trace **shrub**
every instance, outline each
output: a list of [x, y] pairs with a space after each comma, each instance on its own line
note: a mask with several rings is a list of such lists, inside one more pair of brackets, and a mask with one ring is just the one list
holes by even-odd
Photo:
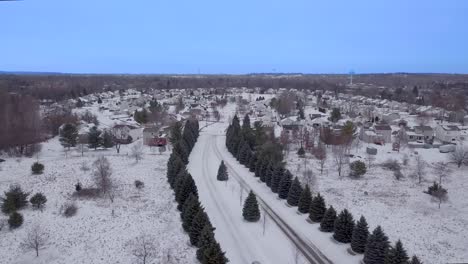
[[403, 178], [403, 175], [401, 171], [399, 170], [395, 171], [394, 170], [394, 175], [397, 180], [399, 180]]
[[82, 189], [81, 183], [79, 182], [78, 181], [75, 185], [75, 188], [76, 192], [80, 192]]
[[30, 193], [27, 193], [23, 192], [20, 186], [11, 186], [8, 192], [5, 192], [5, 197], [1, 198], [2, 202], [2, 208], [1, 208], [3, 213], [8, 214], [17, 210], [19, 210], [26, 206], [28, 202], [27, 198], [29, 194]]
[[351, 172], [350, 173], [352, 177], [356, 177], [356, 178], [360, 177], [365, 174], [367, 170], [366, 166], [364, 162], [357, 160], [359, 161], [355, 161], [351, 163], [350, 164], [350, 168]]
[[433, 196], [434, 196], [439, 193], [447, 193], [447, 190], [445, 189], [440, 185], [435, 182], [434, 181], [433, 185], [428, 187], [428, 189], [427, 193]]
[[63, 215], [66, 217], [70, 217], [75, 216], [78, 210], [77, 206], [73, 203], [65, 203], [67, 204], [63, 205]]
[[297, 156], [303, 157], [305, 155], [305, 151], [303, 147], [300, 147], [297, 153], [299, 155]]
[[31, 197], [30, 202], [34, 208], [43, 210], [42, 209], [47, 201], [47, 200], [46, 196], [41, 193], [36, 193], [35, 195]]
[[401, 167], [397, 160], [393, 159], [389, 159], [383, 163], [382, 166], [384, 168], [392, 171], [396, 171], [401, 170]]
[[32, 165], [31, 169], [33, 174], [42, 174], [44, 169], [44, 165], [38, 162], [36, 162]]
[[136, 188], [138, 189], [142, 189], [144, 187], [144, 183], [141, 181], [140, 180], [136, 180], [134, 183]]
[[24, 220], [23, 216], [19, 213], [17, 212], [13, 212], [10, 216], [8, 220], [8, 223], [10, 227], [10, 229], [14, 229], [18, 228], [22, 225]]

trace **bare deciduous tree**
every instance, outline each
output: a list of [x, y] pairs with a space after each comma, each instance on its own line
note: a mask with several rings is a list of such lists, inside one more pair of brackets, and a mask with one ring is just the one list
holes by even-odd
[[441, 162], [436, 162], [433, 166], [434, 171], [435, 173], [439, 178], [439, 182], [440, 186], [442, 184], [442, 180], [443, 178], [447, 178], [451, 173], [451, 170], [449, 166], [448, 167], [448, 163], [440, 161]]
[[35, 225], [28, 231], [27, 235], [21, 245], [23, 249], [30, 250], [35, 250], [37, 258], [39, 255], [39, 250], [44, 247], [48, 240], [48, 234], [42, 229], [40, 225]]
[[346, 146], [342, 145], [334, 145], [333, 147], [332, 145], [332, 150], [334, 163], [338, 172], [339, 177], [343, 176], [342, 175], [342, 170], [345, 164], [346, 165], [348, 161], [348, 158], [346, 154]]
[[418, 178], [418, 182], [421, 183], [424, 177], [426, 170], [427, 163], [426, 163], [420, 155], [415, 156], [415, 160], [414, 175]]
[[106, 195], [108, 195], [109, 199], [113, 202], [114, 195], [113, 190], [114, 186], [113, 185], [112, 178], [111, 180], [112, 170], [110, 164], [107, 158], [103, 156], [95, 160], [93, 164], [94, 168], [94, 172], [93, 173], [95, 182], [100, 191]]
[[458, 168], [459, 168], [464, 164], [468, 164], [468, 148], [462, 145], [460, 145], [456, 147], [455, 151], [450, 154], [450, 160], [455, 163], [457, 164]]
[[320, 170], [320, 174], [323, 174], [323, 170], [325, 166], [327, 158], [327, 154], [326, 150], [321, 143], [320, 143], [318, 147], [313, 150], [315, 158], [319, 161]]
[[132, 146], [131, 151], [131, 157], [135, 158], [135, 159], [137, 163], [142, 159], [143, 155], [143, 144], [140, 142], [139, 142]]
[[155, 243], [156, 239], [148, 235], [143, 234], [139, 236], [133, 241], [133, 246], [132, 253], [142, 264], [151, 263], [153, 259], [157, 257], [157, 246]]

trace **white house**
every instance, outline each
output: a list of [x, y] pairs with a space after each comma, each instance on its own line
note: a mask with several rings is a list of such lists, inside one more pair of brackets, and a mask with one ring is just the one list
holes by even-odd
[[454, 143], [460, 139], [460, 130], [458, 126], [452, 125], [445, 125], [439, 124], [435, 129], [435, 137], [439, 140], [445, 143]]

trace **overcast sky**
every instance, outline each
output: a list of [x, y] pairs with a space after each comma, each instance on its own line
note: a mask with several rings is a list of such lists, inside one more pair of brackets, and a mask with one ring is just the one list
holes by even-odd
[[84, 73], [239, 73], [264, 72], [346, 73], [353, 69], [356, 73], [373, 72], [427, 72], [468, 73], [468, 1], [393, 0], [389, 1], [370, 0], [366, 1], [262, 0], [129, 0], [125, 1], [115, 0], [25, 0], [14, 2], [0, 2], [0, 71], [46, 71]]

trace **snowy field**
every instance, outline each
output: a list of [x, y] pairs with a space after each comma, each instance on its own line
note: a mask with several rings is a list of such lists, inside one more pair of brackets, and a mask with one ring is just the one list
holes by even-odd
[[[136, 263], [137, 259], [132, 254], [132, 241], [143, 233], [153, 238], [157, 248], [157, 257], [150, 263], [196, 263], [195, 249], [188, 245], [188, 236], [182, 231], [179, 214], [176, 208], [172, 192], [166, 182], [166, 165], [169, 152], [160, 155], [146, 148], [143, 159], [137, 163], [128, 156], [130, 146], [123, 146], [118, 156], [114, 149], [84, 152], [84, 157], [79, 153], [72, 151], [65, 157], [57, 137], [43, 144], [43, 149], [37, 159], [46, 166], [43, 175], [31, 175], [31, 165], [38, 157], [17, 159], [11, 158], [1, 164], [0, 179], [0, 190], [1, 194], [8, 189], [11, 184], [20, 184], [24, 191], [33, 193], [43, 192], [48, 200], [43, 212], [35, 210], [29, 207], [20, 211], [25, 220], [23, 226], [11, 232], [6, 226], [0, 233], [0, 264], [64, 264], [81, 263], [85, 264]], [[103, 154], [109, 159], [113, 171], [112, 178], [117, 184], [117, 194], [113, 204], [107, 198], [83, 199], [72, 198], [75, 183], [79, 181], [86, 187], [94, 187], [90, 171], [81, 170], [83, 163], [90, 167], [95, 159]], [[40, 252], [40, 258], [35, 258], [35, 252], [23, 250], [20, 246], [28, 231], [34, 224], [40, 224], [49, 236], [47, 245]], [[67, 218], [60, 214], [61, 205], [74, 200], [79, 209], [75, 216]], [[145, 187], [139, 191], [134, 184], [135, 179], [144, 181]], [[1, 214], [0, 219], [6, 219], [5, 215]]]
[[[371, 145], [378, 148], [378, 154], [370, 170], [360, 179], [353, 179], [346, 176], [348, 172], [343, 172], [345, 176], [339, 177], [333, 160], [333, 156], [329, 148], [325, 170], [321, 176], [318, 162], [313, 158], [307, 158], [305, 168], [313, 170], [315, 180], [312, 189], [315, 193], [319, 192], [325, 197], [326, 203], [334, 206], [337, 210], [348, 209], [353, 213], [355, 219], [364, 214], [372, 231], [377, 225], [381, 225], [392, 242], [401, 239], [409, 254], [416, 254], [426, 263], [436, 264], [464, 262], [468, 260], [468, 199], [468, 171], [466, 167], [457, 168], [453, 163], [449, 165], [453, 173], [441, 183], [448, 191], [449, 200], [438, 209], [438, 203], [434, 202], [428, 194], [423, 193], [433, 182], [439, 180], [431, 166], [436, 161], [447, 161], [447, 154], [439, 153], [438, 149], [405, 149], [399, 153], [391, 150], [391, 144], [383, 146]], [[407, 166], [401, 166], [404, 178], [396, 181], [392, 171], [381, 168], [380, 164], [391, 158], [402, 162], [405, 154], [410, 158]], [[426, 174], [423, 181], [420, 185], [417, 179], [411, 176], [414, 172], [414, 151], [417, 151], [428, 164], [425, 168]], [[296, 151], [291, 151], [287, 158], [287, 167], [296, 175], [303, 176], [304, 160], [297, 157]], [[362, 157], [364, 162], [366, 143], [357, 150], [352, 147], [351, 154]]]

